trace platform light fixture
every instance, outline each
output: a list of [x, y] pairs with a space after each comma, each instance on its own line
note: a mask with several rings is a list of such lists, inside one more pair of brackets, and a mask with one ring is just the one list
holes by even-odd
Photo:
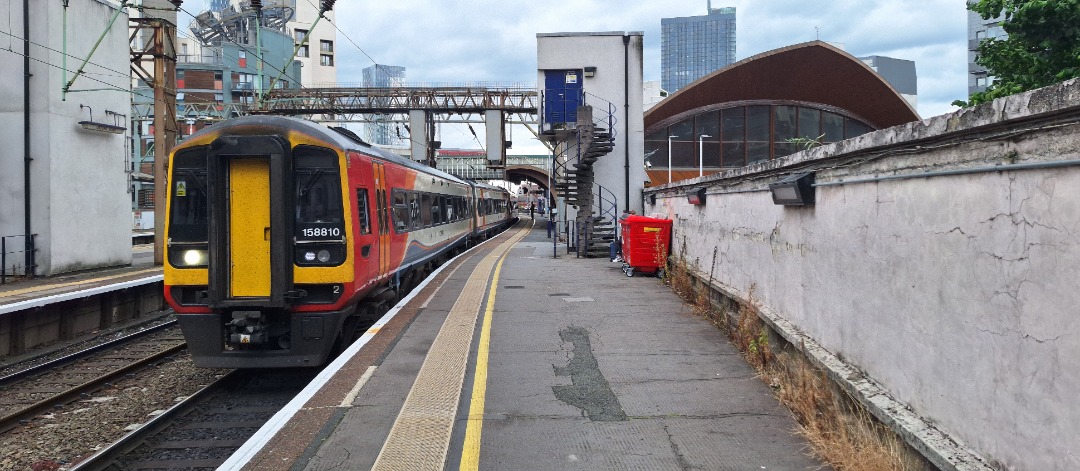
[[774, 204], [781, 205], [791, 205], [798, 206], [811, 205], [815, 203], [814, 182], [814, 172], [806, 172], [804, 173], [797, 173], [789, 175], [768, 186], [770, 190]]
[[696, 187], [688, 190], [686, 194], [688, 201], [691, 205], [705, 205], [706, 199], [706, 187]]
[[597, 68], [594, 66], [586, 66], [583, 73], [584, 77], [590, 78], [595, 76], [596, 70]]

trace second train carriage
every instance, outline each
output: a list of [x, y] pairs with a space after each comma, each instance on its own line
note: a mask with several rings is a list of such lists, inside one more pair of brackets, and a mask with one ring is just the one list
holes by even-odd
[[368, 146], [348, 134], [297, 118], [261, 116], [232, 119], [201, 130], [174, 148], [170, 161], [166, 230], [165, 298], [175, 311], [197, 367], [266, 367], [315, 366], [324, 363], [336, 345], [351, 338], [360, 303], [392, 297], [401, 289], [417, 281], [434, 260], [512, 223], [508, 193], [501, 188], [467, 181]]

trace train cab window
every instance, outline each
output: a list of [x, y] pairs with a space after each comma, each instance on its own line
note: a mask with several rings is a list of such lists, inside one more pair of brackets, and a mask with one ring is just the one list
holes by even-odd
[[400, 234], [409, 230], [409, 209], [406, 191], [398, 189], [392, 191], [393, 203], [393, 216], [395, 231]]
[[207, 147], [203, 146], [183, 150], [175, 154], [171, 164], [172, 170], [167, 254], [170, 264], [179, 268], [206, 267], [208, 243], [208, 202], [206, 185], [207, 177]]
[[343, 225], [343, 211], [337, 162], [337, 156], [333, 151], [305, 146], [298, 146], [294, 151], [294, 168], [296, 195], [296, 216], [297, 230], [300, 231], [312, 225], [327, 226], [334, 226], [339, 229], [338, 236]]
[[360, 234], [368, 234], [371, 232], [370, 223], [368, 197], [367, 188], [357, 188], [357, 195], [358, 223], [358, 229]]
[[339, 266], [347, 259], [344, 211], [345, 200], [342, 195], [337, 153], [329, 149], [313, 146], [301, 145], [293, 149], [293, 176], [295, 193], [294, 264], [298, 266]]

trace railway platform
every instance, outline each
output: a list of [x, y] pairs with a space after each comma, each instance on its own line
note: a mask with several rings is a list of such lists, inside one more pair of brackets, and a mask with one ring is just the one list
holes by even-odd
[[511, 229], [447, 263], [385, 315], [218, 469], [285, 470], [377, 469], [382, 470], [455, 469], [513, 470], [622, 469], [796, 470], [829, 468], [808, 455], [808, 443], [795, 433], [796, 422], [722, 334], [652, 276], [626, 277], [620, 266], [605, 259], [576, 258], [546, 236], [546, 220], [523, 218]]
[[[135, 246], [133, 250], [133, 262], [138, 256], [137, 265], [96, 269], [41, 278], [8, 280], [0, 286], [0, 366], [19, 361], [92, 337], [97, 333], [106, 332], [154, 320], [164, 314], [165, 305], [162, 293], [162, 268], [152, 266], [152, 246]], [[145, 262], [146, 254], [150, 254], [149, 264]]]

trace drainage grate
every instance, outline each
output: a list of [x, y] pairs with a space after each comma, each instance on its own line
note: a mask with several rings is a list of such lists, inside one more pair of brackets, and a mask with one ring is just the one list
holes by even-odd
[[568, 293], [552, 293], [548, 295], [554, 297], [562, 297], [569, 296], [572, 294]]
[[514, 285], [509, 285], [507, 286], [503, 286], [503, 289], [524, 289], [525, 287], [526, 286]]

